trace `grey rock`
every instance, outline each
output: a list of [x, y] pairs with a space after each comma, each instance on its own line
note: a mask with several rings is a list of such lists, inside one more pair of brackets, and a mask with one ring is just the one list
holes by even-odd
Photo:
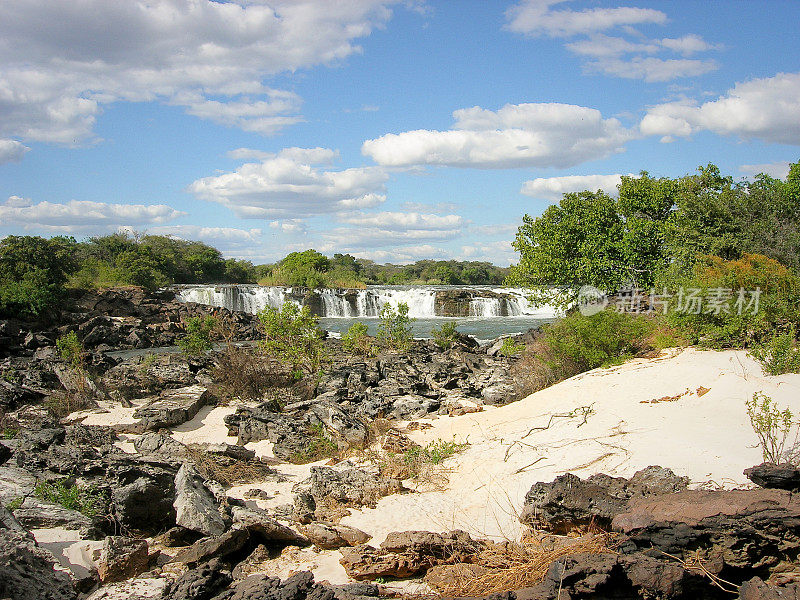
[[278, 522], [272, 518], [264, 511], [257, 509], [242, 507], [232, 507], [233, 522], [238, 527], [246, 529], [255, 537], [264, 542], [278, 543], [282, 545], [296, 545], [305, 546], [310, 543], [308, 539], [296, 531]]
[[152, 430], [171, 427], [185, 422], [192, 419], [196, 415], [200, 408], [206, 405], [210, 400], [207, 388], [197, 385], [165, 391], [158, 397], [133, 413], [134, 418], [141, 419], [140, 424], [143, 429]]
[[135, 539], [122, 536], [107, 536], [104, 540], [98, 563], [98, 575], [102, 583], [121, 581], [132, 578], [148, 570], [148, 541], [141, 539]]
[[165, 589], [162, 596], [162, 600], [211, 600], [222, 594], [233, 580], [225, 564], [218, 559], [214, 559], [187, 572], [182, 575]]
[[178, 553], [172, 561], [192, 565], [196, 565], [210, 560], [214, 558], [223, 558], [243, 548], [250, 538], [249, 530], [242, 528], [234, 528], [220, 535], [204, 538]]
[[315, 522], [317, 523], [311, 523], [301, 528], [301, 532], [316, 546], [320, 548], [332, 550], [347, 546], [356, 546], [367, 543], [371, 539], [370, 535], [358, 529], [343, 525], [323, 523]]
[[766, 462], [744, 470], [744, 475], [754, 483], [764, 488], [789, 490], [790, 491], [796, 491], [800, 490], [800, 470], [797, 466], [790, 463], [777, 464]]
[[191, 465], [184, 464], [178, 472], [175, 478], [175, 488], [176, 496], [173, 504], [176, 514], [176, 523], [181, 526], [206, 535], [213, 536], [221, 535], [226, 529], [226, 523], [218, 508], [214, 495], [206, 486], [203, 479]]
[[400, 480], [390, 478], [359, 469], [350, 469], [338, 471], [328, 467], [316, 467], [311, 467], [309, 479], [298, 486], [296, 492], [307, 492], [314, 498], [317, 505], [332, 500], [343, 505], [356, 507], [363, 506], [374, 507], [379, 499], [385, 496], [401, 492], [405, 490]]
[[54, 558], [50, 553], [37, 547], [34, 541], [22, 534], [0, 529], [0, 598], [12, 600], [75, 600], [77, 596], [67, 574], [54, 569]]

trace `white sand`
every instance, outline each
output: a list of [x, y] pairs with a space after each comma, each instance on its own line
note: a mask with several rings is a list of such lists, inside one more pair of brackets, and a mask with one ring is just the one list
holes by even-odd
[[235, 412], [235, 407], [229, 406], [214, 407], [206, 406], [200, 409], [193, 419], [177, 426], [172, 429], [172, 437], [183, 444], [200, 443], [220, 443], [237, 444], [237, 436], [228, 436], [228, 430], [223, 421], [224, 417]]
[[[423, 444], [436, 439], [468, 441], [470, 445], [463, 453], [445, 462], [450, 470], [448, 490], [384, 497], [375, 509], [356, 511], [341, 522], [373, 534], [372, 544], [379, 544], [390, 531], [417, 529], [439, 531], [460, 528], [479, 536], [518, 539], [522, 530], [516, 516], [531, 485], [570, 472], [583, 477], [599, 472], [626, 477], [649, 465], [662, 465], [690, 478], [694, 484], [733, 487], [749, 484], [741, 471], [763, 460], [745, 410], [745, 402], [758, 390], [772, 397], [780, 407], [790, 406], [794, 413], [800, 413], [800, 375], [764, 376], [759, 365], [743, 351], [712, 352], [689, 349], [663, 358], [634, 360], [620, 366], [588, 372], [541, 391], [521, 401], [491, 411], [433, 420], [431, 429], [410, 433], [410, 437]], [[677, 401], [646, 404], [640, 402], [678, 394], [692, 390]], [[586, 418], [561, 416], [584, 406], [594, 411]], [[700, 398], [694, 391], [701, 386], [711, 390]], [[553, 416], [549, 429], [531, 432], [532, 428], [546, 426]]]

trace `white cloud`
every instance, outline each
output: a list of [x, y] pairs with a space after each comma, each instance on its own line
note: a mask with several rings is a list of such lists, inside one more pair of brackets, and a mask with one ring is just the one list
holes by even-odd
[[383, 202], [385, 197], [382, 193], [388, 176], [382, 167], [363, 167], [346, 169], [338, 171], [320, 169], [319, 165], [328, 164], [336, 158], [337, 152], [324, 148], [288, 148], [257, 163], [246, 163], [232, 172], [196, 180], [187, 189], [199, 198], [223, 204], [231, 209], [241, 218], [263, 218], [302, 217], [375, 206]]
[[90, 231], [116, 229], [123, 226], [133, 227], [166, 222], [186, 214], [165, 205], [148, 205], [114, 204], [73, 200], [63, 204], [44, 201], [35, 204], [28, 199], [12, 196], [4, 204], [0, 204], [0, 223], [23, 225], [27, 229], [39, 229], [68, 232], [79, 231]]
[[685, 56], [688, 56], [698, 52], [702, 52], [720, 49], [721, 46], [710, 44], [704, 40], [699, 36], [695, 34], [690, 34], [677, 38], [664, 38], [660, 40], [660, 44], [664, 47]]
[[667, 20], [667, 15], [659, 10], [630, 7], [606, 8], [596, 8], [580, 10], [561, 9], [553, 11], [552, 6], [562, 4], [565, 0], [524, 0], [509, 9], [506, 14], [508, 21], [507, 27], [512, 31], [533, 36], [544, 35], [552, 37], [567, 37], [579, 34], [588, 34], [607, 30], [626, 25], [653, 24], [664, 24]]
[[45, 0], [23, 0], [4, 4], [0, 32], [0, 134], [27, 140], [77, 144], [93, 139], [93, 126], [104, 104], [119, 101], [161, 101], [186, 107], [188, 113], [222, 124], [268, 135], [299, 120], [299, 98], [291, 92], [272, 89], [264, 81], [276, 74], [339, 61], [361, 50], [355, 42], [388, 21], [393, 0], [351, 0], [331, 6], [327, 0], [291, 0], [218, 2], [210, 0], [151, 0], [56, 2]]
[[403, 210], [410, 212], [421, 212], [426, 211], [430, 213], [439, 214], [451, 212], [455, 211], [458, 208], [457, 204], [449, 202], [438, 202], [434, 204], [430, 204], [407, 201], [400, 205]]
[[549, 167], [568, 167], [590, 160], [598, 159], [623, 150], [624, 143], [633, 137], [632, 132], [623, 127], [617, 119], [604, 119], [598, 110], [574, 105], [551, 103], [507, 105], [495, 112], [477, 107], [458, 110], [453, 113], [455, 121], [453, 128], [446, 131], [419, 130], [387, 135], [363, 143], [362, 152], [383, 166], [441, 165], [480, 168]]
[[243, 229], [223, 227], [207, 227], [195, 225], [174, 225], [170, 226], [163, 226], [151, 227], [147, 229], [147, 234], [173, 236], [187, 240], [195, 240], [225, 244], [255, 244], [261, 242], [263, 231], [257, 228], [249, 229]]
[[0, 139], [0, 165], [10, 162], [17, 162], [21, 160], [25, 153], [29, 151], [29, 148], [20, 142], [12, 139]]
[[520, 193], [536, 198], [555, 202], [560, 201], [564, 193], [577, 192], [586, 190], [595, 191], [599, 189], [611, 195], [616, 195], [618, 186], [621, 181], [621, 174], [611, 175], [578, 175], [544, 178], [538, 178], [524, 182]]
[[800, 144], [800, 73], [779, 73], [773, 77], [753, 80], [737, 84], [722, 97], [700, 104], [687, 99], [651, 107], [639, 125], [643, 135], [653, 135], [687, 137], [696, 131], [706, 130], [722, 135], [733, 135], [745, 139], [759, 139], [770, 143]]
[[739, 170], [742, 172], [752, 176], [763, 173], [778, 179], [784, 179], [788, 176], [791, 163], [790, 161], [780, 161], [774, 163], [752, 164], [747, 164], [739, 166]]
[[364, 213], [342, 214], [336, 219], [344, 223], [368, 227], [375, 227], [393, 230], [408, 230], [412, 229], [423, 230], [437, 230], [459, 228], [463, 223], [463, 217], [454, 214], [442, 216], [431, 214], [425, 214], [413, 212], [381, 212], [372, 214]]
[[504, 241], [486, 242], [476, 243], [462, 246], [460, 258], [463, 260], [478, 261], [487, 261], [499, 266], [507, 266], [519, 260], [519, 257], [513, 249], [510, 240]]
[[346, 250], [344, 251], [357, 252], [357, 257], [375, 261], [378, 263], [407, 264], [415, 262], [422, 259], [447, 259], [452, 258], [452, 253], [445, 249], [427, 244], [407, 246], [390, 250]]
[[698, 76], [717, 69], [717, 63], [712, 60], [686, 59], [664, 59], [653, 57], [635, 57], [629, 60], [613, 58], [591, 61], [585, 64], [585, 70], [628, 79], [642, 79], [648, 82], [661, 82], [670, 81], [677, 78]]
[[632, 42], [620, 37], [609, 36], [601, 34], [597, 34], [590, 37], [566, 44], [566, 48], [576, 54], [594, 57], [614, 57], [635, 52], [652, 53], [656, 52], [661, 48], [657, 44], [650, 42]]

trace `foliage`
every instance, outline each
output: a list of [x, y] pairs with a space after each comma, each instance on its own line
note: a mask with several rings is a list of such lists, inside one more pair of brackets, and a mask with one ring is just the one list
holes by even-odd
[[522, 353], [525, 349], [525, 344], [518, 343], [512, 338], [509, 337], [504, 339], [500, 349], [499, 350], [499, 354], [505, 357], [511, 357], [516, 356]]
[[182, 352], [188, 356], [198, 356], [203, 354], [213, 348], [212, 338], [212, 334], [217, 325], [217, 320], [208, 314], [205, 318], [197, 317], [190, 317], [184, 324], [185, 334], [177, 339], [177, 345], [181, 348]]
[[763, 344], [758, 344], [751, 348], [750, 353], [760, 362], [765, 373], [772, 375], [779, 375], [787, 373], [800, 373], [800, 348], [797, 341], [793, 326], [789, 331], [775, 334]]
[[446, 478], [442, 479], [442, 471], [441, 464], [448, 458], [462, 451], [468, 447], [468, 443], [457, 443], [454, 439], [450, 441], [439, 439], [430, 442], [424, 447], [415, 444], [399, 454], [388, 452], [380, 458], [379, 465], [381, 473], [390, 477], [402, 479], [413, 478], [419, 483], [432, 483], [436, 487], [440, 487], [446, 484]]
[[341, 339], [343, 348], [347, 351], [369, 357], [375, 356], [378, 350], [373, 338], [368, 335], [368, 329], [367, 325], [359, 321], [355, 321], [350, 327], [347, 332], [343, 334]]
[[422, 460], [425, 462], [436, 465], [440, 464], [446, 459], [462, 451], [467, 448], [469, 444], [465, 443], [457, 443], [455, 440], [449, 441], [438, 439], [431, 442], [424, 447], [419, 446], [415, 446], [411, 448], [404, 453], [404, 461], [409, 464]]
[[109, 496], [106, 491], [93, 486], [80, 487], [76, 484], [71, 484], [63, 479], [53, 483], [41, 481], [34, 487], [34, 495], [43, 500], [58, 504], [65, 508], [78, 511], [89, 517], [99, 516], [108, 513]]
[[[726, 260], [716, 256], [699, 257], [691, 275], [679, 282], [679, 289], [683, 290], [685, 306], [690, 292], [694, 291], [697, 296], [704, 298], [717, 296], [721, 298], [718, 308], [714, 305], [703, 306], [698, 310], [669, 310], [669, 321], [693, 343], [716, 348], [733, 347], [748, 347], [762, 343], [772, 337], [774, 331], [779, 331], [800, 323], [800, 281], [790, 270], [773, 259], [760, 255], [746, 254], [735, 260]], [[758, 298], [756, 305], [754, 291]], [[740, 298], [740, 290], [745, 292]]]
[[264, 335], [261, 347], [265, 352], [279, 361], [290, 366], [300, 376], [304, 370], [308, 375], [319, 372], [325, 359], [325, 353], [322, 341], [322, 333], [318, 327], [318, 318], [312, 314], [307, 306], [300, 308], [296, 303], [286, 302], [280, 310], [268, 306], [257, 315]]
[[24, 501], [24, 497], [17, 497], [12, 500], [7, 504], [5, 508], [10, 511], [14, 511], [18, 509], [23, 505]]
[[84, 360], [84, 348], [75, 331], [72, 331], [59, 337], [56, 341], [56, 346], [60, 357], [74, 369], [78, 369], [82, 367]]
[[309, 430], [311, 437], [303, 450], [296, 453], [291, 457], [291, 462], [298, 464], [303, 464], [337, 456], [339, 452], [338, 446], [328, 435], [323, 424], [318, 423], [310, 425]]
[[457, 330], [457, 323], [453, 321], [444, 322], [439, 328], [432, 328], [431, 333], [434, 342], [440, 349], [445, 350], [452, 348], [454, 344], [458, 341], [459, 337]]
[[378, 339], [382, 341], [387, 347], [400, 352], [407, 351], [411, 346], [413, 339], [411, 333], [411, 323], [415, 320], [408, 316], [409, 308], [407, 303], [398, 303], [396, 310], [391, 304], [387, 303], [381, 307], [379, 316], [380, 320], [378, 331]]
[[218, 358], [214, 373], [213, 381], [221, 387], [222, 395], [230, 399], [250, 400], [261, 399], [269, 387], [284, 383], [272, 370], [269, 363], [260, 355], [252, 349], [238, 347], [229, 343]]
[[41, 316], [58, 302], [63, 293], [63, 287], [69, 276], [77, 267], [74, 257], [75, 239], [61, 236], [48, 239], [36, 236], [15, 236], [11, 235], [0, 240], [0, 316], [12, 317], [35, 318]]
[[746, 408], [752, 427], [758, 438], [764, 461], [779, 464], [795, 457], [796, 447], [786, 448], [789, 435], [794, 425], [792, 412], [787, 408], [781, 411], [770, 397], [760, 392], [755, 392], [751, 400], [746, 401]]

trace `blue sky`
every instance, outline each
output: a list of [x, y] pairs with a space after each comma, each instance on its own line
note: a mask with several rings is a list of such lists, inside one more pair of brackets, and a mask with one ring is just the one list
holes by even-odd
[[487, 260], [504, 265], [516, 260], [510, 243], [524, 213], [538, 215], [565, 191], [604, 188], [612, 194], [620, 175], [646, 171], [659, 176], [681, 176], [711, 161], [738, 178], [764, 171], [781, 178], [800, 157], [800, 1], [640, 2], [524, 0], [511, 1], [243, 0], [222, 3], [205, 0], [78, 0], [0, 0], [0, 234], [70, 234], [79, 239], [123, 229], [204, 240], [231, 256], [269, 263], [292, 251], [313, 247], [326, 253], [345, 252], [382, 262], [410, 262], [421, 258]]

